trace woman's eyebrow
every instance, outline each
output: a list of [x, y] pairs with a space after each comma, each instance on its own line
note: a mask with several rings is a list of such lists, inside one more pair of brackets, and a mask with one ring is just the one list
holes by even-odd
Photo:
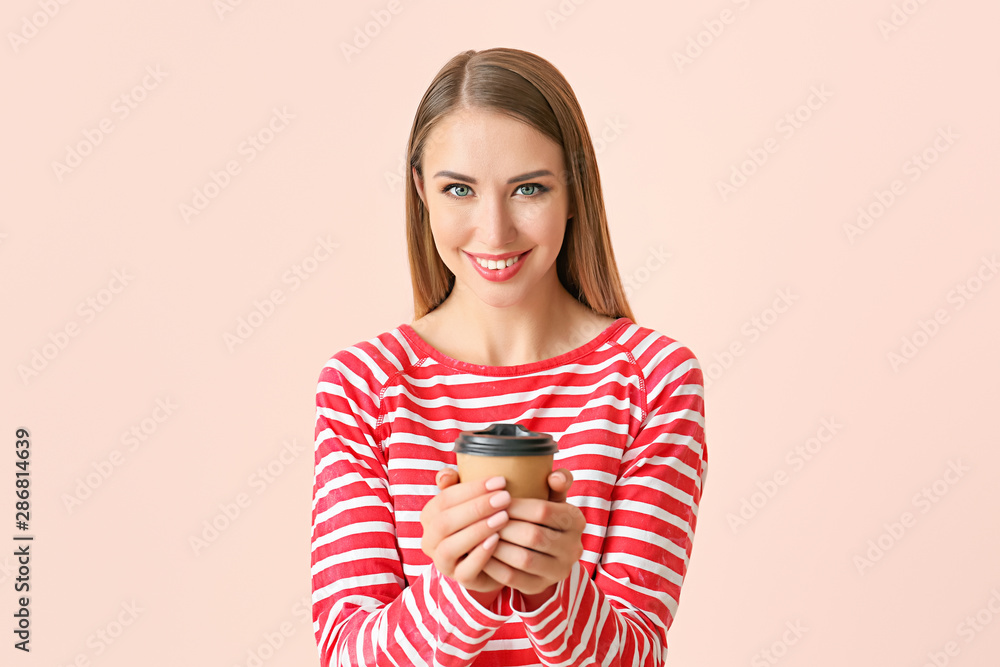
[[[552, 172], [548, 170], [538, 170], [510, 178], [506, 184], [511, 184], [525, 180], [536, 178], [543, 176], [553, 176]], [[472, 184], [477, 184], [476, 179], [456, 172], [444, 170], [438, 172], [433, 176], [436, 178], [441, 177], [445, 177], [468, 182]]]

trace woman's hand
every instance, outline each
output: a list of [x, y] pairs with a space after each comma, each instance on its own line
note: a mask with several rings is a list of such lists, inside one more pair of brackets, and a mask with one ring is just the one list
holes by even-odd
[[546, 598], [555, 593], [555, 585], [569, 577], [574, 564], [583, 556], [582, 534], [587, 521], [579, 508], [565, 502], [567, 493], [573, 481], [572, 475], [566, 468], [560, 468], [548, 477], [550, 492], [548, 501], [520, 498], [512, 499], [507, 511], [511, 520], [498, 532], [501, 540], [481, 570], [498, 583], [519, 590], [532, 608], [544, 592]]
[[501, 590], [503, 586], [481, 570], [493, 554], [499, 541], [499, 529], [507, 524], [509, 518], [505, 509], [511, 502], [510, 494], [504, 489], [506, 482], [502, 476], [460, 484], [456, 470], [445, 468], [438, 473], [435, 481], [441, 491], [424, 505], [420, 518], [423, 529], [421, 544], [422, 551], [432, 560], [439, 571], [471, 591], [491, 593]]

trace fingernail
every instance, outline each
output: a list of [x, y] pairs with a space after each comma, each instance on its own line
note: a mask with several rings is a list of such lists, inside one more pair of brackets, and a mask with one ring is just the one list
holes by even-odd
[[505, 477], [499, 476], [488, 479], [485, 485], [488, 490], [497, 490], [505, 487], [506, 482]]
[[495, 514], [488, 519], [487, 524], [491, 527], [495, 528], [503, 524], [508, 518], [506, 511], [502, 511]]
[[509, 502], [511, 497], [508, 491], [502, 491], [490, 497], [490, 504], [494, 507], [498, 508], [504, 506]]
[[483, 549], [489, 549], [493, 547], [497, 543], [499, 539], [499, 533], [494, 533], [484, 540], [482, 544]]

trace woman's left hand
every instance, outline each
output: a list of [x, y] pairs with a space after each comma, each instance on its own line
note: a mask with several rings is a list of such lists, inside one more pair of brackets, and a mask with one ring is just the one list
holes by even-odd
[[513, 498], [507, 509], [509, 521], [499, 532], [500, 541], [482, 571], [498, 582], [517, 590], [526, 596], [537, 596], [543, 592], [550, 596], [555, 590], [555, 585], [567, 578], [583, 554], [582, 534], [587, 521], [579, 508], [565, 502], [567, 493], [573, 481], [572, 475], [566, 468], [560, 468], [548, 477], [550, 492], [548, 501], [529, 498]]

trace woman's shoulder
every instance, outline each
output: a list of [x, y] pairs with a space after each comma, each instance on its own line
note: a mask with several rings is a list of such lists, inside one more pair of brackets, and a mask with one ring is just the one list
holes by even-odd
[[640, 366], [646, 366], [651, 361], [658, 363], [669, 359], [670, 363], [677, 364], [696, 357], [691, 348], [658, 328], [637, 324], [629, 318], [621, 318], [627, 321], [624, 326], [617, 330], [613, 338], [614, 342], [629, 351], [639, 364], [640, 358], [646, 361], [646, 365], [640, 362]]
[[662, 390], [669, 388], [667, 395], [672, 394], [680, 385], [690, 385], [690, 391], [699, 391], [704, 381], [700, 361], [690, 347], [657, 328], [639, 325], [630, 320], [627, 325], [617, 331], [614, 342], [626, 350], [634, 361], [636, 372], [641, 375], [648, 401], [655, 400]]
[[415, 356], [409, 348], [400, 325], [375, 335], [357, 341], [338, 350], [329, 357], [323, 367], [321, 375], [329, 375], [333, 370], [342, 376], [349, 375], [355, 378], [364, 378], [371, 385], [384, 385], [392, 377], [414, 362]]

